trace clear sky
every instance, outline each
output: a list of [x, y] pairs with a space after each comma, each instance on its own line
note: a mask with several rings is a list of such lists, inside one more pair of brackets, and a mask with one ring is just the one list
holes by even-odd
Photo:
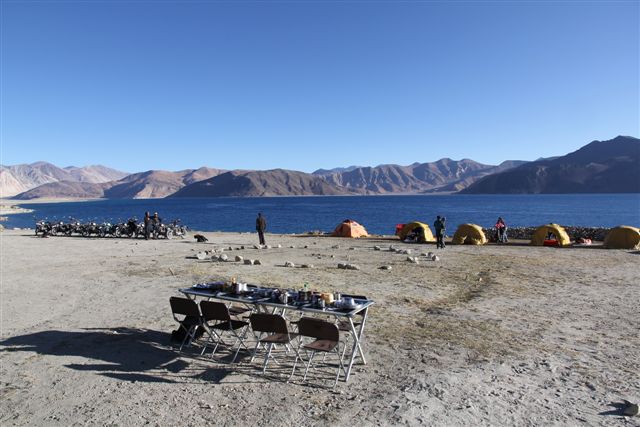
[[152, 169], [178, 170], [206, 165], [226, 169], [262, 169], [281, 168], [310, 171], [341, 166], [434, 161], [442, 157], [469, 158], [492, 165], [508, 159], [529, 160], [568, 153], [593, 140], [640, 134], [640, 2], [634, 1], [192, 1], [1, 1], [1, 164], [13, 164], [47, 160], [59, 166], [101, 164], [130, 172]]

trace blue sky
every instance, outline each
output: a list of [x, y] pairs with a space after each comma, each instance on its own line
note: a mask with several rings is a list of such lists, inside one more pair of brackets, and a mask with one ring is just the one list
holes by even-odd
[[285, 168], [305, 171], [349, 165], [408, 164], [445, 158], [469, 158], [492, 165], [508, 159], [529, 160], [568, 153], [595, 139], [640, 134], [640, 1], [531, 1], [407, 2], [367, 1], [2, 1], [1, 25], [1, 164], [14, 164], [45, 160], [61, 166], [100, 164], [131, 172], [153, 169], [180, 170], [204, 165], [227, 169], [258, 169]]

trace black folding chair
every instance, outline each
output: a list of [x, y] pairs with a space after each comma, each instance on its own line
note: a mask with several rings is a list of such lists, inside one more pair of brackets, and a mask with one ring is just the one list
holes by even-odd
[[[204, 328], [209, 332], [209, 342], [213, 342], [213, 337], [215, 334], [215, 345], [211, 356], [213, 356], [220, 344], [226, 345], [222, 338], [225, 333], [229, 333], [235, 337], [235, 341], [230, 348], [232, 352], [236, 345], [238, 346], [231, 363], [235, 362], [241, 347], [245, 347], [248, 350], [244, 343], [244, 339], [246, 335], [246, 329], [250, 323], [240, 320], [232, 320], [229, 308], [224, 303], [202, 300], [200, 304]], [[206, 342], [201, 354], [205, 353], [208, 344]], [[237, 330], [243, 330], [241, 334], [238, 334]], [[212, 324], [209, 322], [218, 322]]]
[[[289, 332], [285, 318], [281, 315], [264, 313], [253, 313], [249, 318], [253, 332], [257, 340], [250, 362], [251, 363], [255, 357], [260, 345], [265, 346], [266, 353], [264, 360], [262, 372], [265, 373], [269, 358], [273, 358], [272, 353], [274, 345], [282, 345], [288, 348], [291, 341], [297, 337], [297, 333]], [[262, 334], [268, 335], [262, 339]]]
[[[197, 328], [203, 325], [202, 318], [199, 311], [197, 303], [191, 299], [179, 297], [171, 297], [170, 302], [173, 318], [180, 324], [180, 329], [185, 331], [185, 336], [180, 345], [179, 351], [181, 351], [186, 342], [189, 346], [195, 338]], [[181, 315], [185, 317], [182, 319], [178, 319]]]
[[[342, 355], [339, 349], [340, 347], [339, 342], [340, 340], [338, 327], [333, 323], [319, 319], [306, 317], [302, 317], [298, 322], [298, 334], [302, 337], [314, 338], [313, 342], [303, 345], [301, 339], [296, 353], [296, 357], [290, 377], [293, 377], [298, 359], [303, 360], [299, 353], [300, 346], [307, 351], [311, 353], [306, 364], [303, 381], [306, 381], [307, 375], [313, 359], [317, 352], [322, 352], [326, 354], [335, 352], [338, 359], [338, 366], [335, 380], [333, 388], [335, 388], [339, 379], [340, 371], [345, 369], [342, 361], [344, 354], [344, 349]], [[346, 350], [346, 343], [344, 348]]]

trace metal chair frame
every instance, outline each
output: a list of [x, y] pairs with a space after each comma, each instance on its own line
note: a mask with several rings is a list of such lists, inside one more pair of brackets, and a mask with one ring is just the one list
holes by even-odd
[[[223, 336], [225, 333], [229, 333], [235, 337], [235, 342], [230, 346], [231, 352], [238, 345], [231, 363], [235, 362], [242, 346], [248, 351], [244, 341], [249, 323], [241, 320], [233, 320], [226, 304], [220, 302], [208, 301], [204, 300], [200, 302], [200, 310], [202, 314], [203, 326], [209, 334], [209, 339], [205, 344], [202, 350], [201, 355], [205, 353], [209, 343], [216, 343], [210, 357], [215, 354], [220, 344], [227, 345], [224, 341]], [[209, 324], [209, 320], [218, 322], [213, 325]], [[237, 330], [242, 330], [241, 334], [236, 333]], [[221, 333], [216, 333], [217, 329]], [[215, 335], [216, 339], [212, 339]]]

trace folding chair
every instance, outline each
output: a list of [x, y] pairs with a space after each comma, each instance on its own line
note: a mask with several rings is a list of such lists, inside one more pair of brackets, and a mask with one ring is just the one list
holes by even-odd
[[[217, 337], [211, 357], [213, 356], [220, 344], [226, 345], [222, 337], [226, 331], [235, 337], [235, 341], [231, 348], [232, 352], [237, 343], [238, 347], [231, 363], [235, 362], [241, 347], [246, 347], [244, 344], [244, 337], [246, 336], [246, 329], [249, 324], [248, 322], [239, 320], [232, 320], [229, 308], [224, 303], [204, 300], [200, 302], [200, 308], [202, 315], [203, 325], [209, 333], [210, 341], [213, 341], [213, 336]], [[206, 342], [201, 354], [205, 353], [208, 344]], [[245, 330], [240, 336], [237, 331], [244, 329]], [[219, 323], [210, 324], [211, 321], [215, 321]]]
[[[281, 315], [264, 313], [253, 313], [249, 318], [253, 332], [257, 340], [250, 362], [251, 363], [255, 357], [259, 346], [261, 345], [265, 346], [266, 354], [264, 360], [262, 372], [265, 373], [269, 358], [276, 359], [271, 355], [274, 345], [284, 345], [288, 350], [290, 342], [297, 337], [297, 333], [289, 332], [285, 318]], [[264, 333], [268, 334], [265, 338], [261, 338]]]
[[[180, 329], [185, 330], [185, 336], [180, 345], [179, 352], [181, 351], [185, 343], [191, 344], [191, 343], [195, 337], [196, 330], [198, 327], [203, 325], [201, 316], [196, 302], [188, 298], [176, 297], [170, 297], [170, 304], [173, 317], [180, 325]], [[185, 316], [181, 321], [177, 316], [183, 315]]]
[[[315, 338], [313, 342], [303, 345], [302, 348], [311, 352], [306, 365], [303, 381], [305, 381], [314, 356], [318, 352], [322, 352], [326, 354], [335, 352], [338, 358], [338, 367], [335, 382], [333, 388], [335, 388], [337, 384], [341, 370], [344, 370], [343, 360], [345, 346], [342, 355], [339, 350], [339, 331], [337, 326], [333, 323], [319, 319], [304, 317], [298, 321], [298, 334], [302, 337]], [[299, 355], [299, 351], [297, 351], [296, 356], [290, 378], [293, 377], [298, 359], [303, 360]], [[298, 350], [302, 344], [302, 340], [300, 340]]]

